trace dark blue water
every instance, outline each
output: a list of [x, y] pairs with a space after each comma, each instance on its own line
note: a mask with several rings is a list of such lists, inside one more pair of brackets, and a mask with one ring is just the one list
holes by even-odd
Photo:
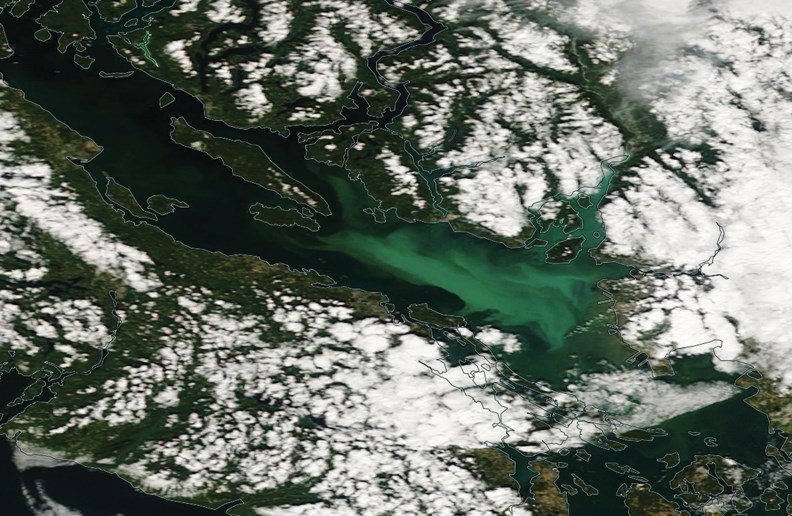
[[[55, 42], [39, 43], [31, 35], [38, 28], [32, 19], [17, 20], [5, 17], [2, 21], [18, 55], [0, 63], [5, 79], [83, 134], [91, 136], [101, 135], [108, 150], [91, 163], [93, 173], [112, 167], [141, 199], [157, 193], [179, 198], [200, 210], [180, 211], [162, 220], [160, 227], [194, 245], [210, 241], [213, 248], [229, 253], [257, 254], [272, 262], [285, 262], [297, 267], [315, 267], [347, 285], [387, 292], [392, 301], [405, 305], [447, 295], [370, 272], [365, 264], [343, 254], [317, 251], [311, 242], [290, 243], [283, 233], [253, 221], [246, 208], [267, 194], [227, 174], [216, 162], [201, 154], [169, 144], [169, 116], [185, 116], [190, 124], [223, 137], [239, 136], [238, 130], [204, 119], [202, 106], [197, 100], [139, 72], [124, 80], [99, 79], [96, 70], [120, 71], [130, 67], [109, 49], [106, 41], [96, 41], [91, 54], [99, 58], [90, 72], [75, 67], [70, 58], [54, 50]], [[621, 500], [612, 495], [619, 483], [602, 464], [609, 459], [633, 465], [647, 478], [662, 484], [665, 474], [655, 460], [673, 448], [689, 460], [696, 453], [725, 453], [754, 467], [762, 464], [767, 434], [765, 417], [736, 398], [669, 421], [663, 426], [669, 436], [650, 443], [631, 444], [617, 455], [591, 446], [592, 461], [572, 464], [562, 472], [562, 483], [574, 472], [602, 489], [599, 497], [587, 498], [580, 495], [571, 500], [572, 515], [625, 514]], [[12, 460], [12, 450], [6, 440], [0, 444], [1, 514], [34, 514], [47, 498], [85, 514], [157, 515], [162, 514], [217, 514], [207, 509], [172, 502], [140, 492], [115, 475], [78, 466], [36, 467], [19, 472]], [[302, 147], [260, 129], [255, 140], [281, 166], [328, 200], [334, 208], [334, 215], [322, 219], [323, 231], [333, 232], [340, 223], [344, 205], [325, 179], [345, 172], [316, 164], [302, 164]], [[701, 431], [717, 437], [721, 447], [713, 450], [687, 438], [687, 430]], [[26, 382], [20, 375], [8, 376], [6, 398], [12, 397]], [[157, 100], [167, 90], [177, 101], [161, 110]], [[148, 170], [169, 170], [168, 176], [144, 172]], [[467, 237], [450, 234], [443, 238], [460, 239]], [[118, 111], [119, 99], [123, 100], [124, 111]], [[305, 235], [299, 238], [316, 239], [315, 235]], [[113, 87], [113, 95], [101, 93]], [[24, 494], [27, 490], [32, 502]]]
[[127, 515], [132, 516], [144, 515], [159, 516], [202, 516], [223, 514], [233, 503], [217, 510], [171, 501], [142, 492], [117, 476], [100, 470], [87, 468], [77, 465], [60, 465], [52, 467], [34, 466], [20, 471], [13, 460], [15, 445], [7, 439], [0, 437], [0, 510], [0, 514], [14, 516], [48, 514], [49, 500], [87, 516]]

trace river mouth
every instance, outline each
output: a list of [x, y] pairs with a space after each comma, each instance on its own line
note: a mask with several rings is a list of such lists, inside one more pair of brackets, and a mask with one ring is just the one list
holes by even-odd
[[[68, 54], [59, 54], [54, 41], [40, 42], [32, 36], [36, 24], [25, 20], [2, 20], [16, 53], [11, 59], [0, 60], [0, 71], [7, 82], [80, 133], [95, 140], [104, 151], [83, 167], [101, 185], [106, 174], [131, 190], [139, 200], [160, 193], [183, 201], [190, 205], [151, 223], [186, 245], [224, 253], [253, 255], [272, 263], [284, 263], [296, 270], [312, 269], [345, 286], [384, 293], [392, 304], [394, 316], [407, 316], [409, 305], [423, 303], [440, 312], [464, 317], [472, 331], [491, 325], [518, 337], [521, 347], [516, 351], [493, 350], [514, 372], [561, 390], [570, 375], [612, 369], [631, 354], [609, 326], [613, 321], [609, 299], [600, 288], [602, 281], [623, 278], [631, 268], [615, 263], [598, 263], [589, 253], [603, 241], [605, 230], [596, 214], [599, 201], [608, 189], [607, 169], [600, 185], [587, 192], [588, 206], [569, 200], [582, 220], [583, 249], [567, 263], [548, 263], [546, 250], [567, 237], [557, 226], [541, 236], [549, 242], [544, 246], [514, 248], [454, 230], [446, 224], [407, 223], [390, 213], [379, 222], [363, 211], [376, 206], [359, 181], [351, 181], [341, 168], [305, 160], [303, 147], [295, 140], [264, 129], [242, 130], [207, 118], [200, 101], [138, 70], [126, 77], [101, 78], [96, 71], [133, 71], [101, 36], [91, 50], [96, 60], [91, 72], [73, 65]], [[316, 215], [322, 227], [316, 233], [293, 227], [273, 227], [255, 221], [247, 209], [256, 202], [272, 205], [281, 202], [275, 195], [233, 176], [227, 166], [201, 152], [180, 146], [170, 138], [171, 118], [184, 117], [192, 126], [221, 137], [243, 140], [260, 146], [277, 165], [321, 195], [333, 209], [329, 216]], [[633, 444], [624, 456], [642, 468], [655, 485], [667, 479], [663, 470], [652, 470], [658, 458], [669, 450], [682, 450], [683, 461], [712, 450], [702, 439], [689, 439], [690, 428], [719, 437], [720, 449], [751, 465], [761, 465], [767, 433], [763, 415], [742, 403], [748, 395], [740, 395], [661, 424], [671, 437], [652, 444]], [[568, 469], [595, 479], [610, 474], [601, 467], [611, 454], [594, 446], [585, 447], [597, 460]], [[621, 499], [602, 497], [588, 505], [575, 498], [571, 514], [590, 514], [592, 506], [615, 515], [622, 506]], [[699, 369], [674, 377], [677, 383], [708, 381]], [[745, 424], [731, 426], [720, 423], [737, 414]], [[167, 92], [175, 99], [161, 109], [158, 101]], [[614, 492], [621, 480], [614, 476], [604, 483]], [[559, 453], [550, 457], [561, 462], [565, 456]], [[528, 486], [527, 476], [519, 483]]]
[[[101, 78], [98, 70], [132, 70], [103, 37], [98, 37], [90, 51], [96, 61], [90, 71], [73, 65], [68, 54], [58, 53], [54, 39], [44, 43], [33, 38], [35, 24], [26, 19], [7, 21], [7, 36], [16, 52], [12, 58], [0, 61], [0, 71], [8, 85], [24, 90], [27, 99], [37, 103], [81, 134], [91, 138], [104, 149], [95, 159], [81, 165], [103, 186], [106, 175], [130, 189], [139, 200], [159, 193], [182, 200], [190, 206], [151, 223], [188, 246], [226, 253], [255, 255], [271, 263], [284, 263], [297, 270], [313, 269], [342, 285], [385, 293], [399, 314], [406, 314], [408, 305], [426, 302], [437, 311], [465, 317], [471, 328], [492, 325], [515, 333], [524, 344], [522, 353], [513, 357], [517, 372], [559, 382], [565, 369], [583, 363], [569, 351], [594, 354], [588, 364], [604, 358], [618, 362], [628, 356], [616, 338], [595, 339], [600, 345], [586, 345], [580, 338], [568, 339], [570, 332], [593, 317], [602, 315], [606, 298], [597, 285], [601, 280], [624, 277], [630, 269], [615, 263], [599, 264], [587, 253], [601, 242], [605, 232], [596, 214], [598, 202], [589, 202], [585, 209], [570, 199], [583, 220], [581, 234], [585, 241], [582, 251], [570, 263], [548, 264], [546, 250], [568, 236], [556, 227], [541, 236], [550, 243], [543, 247], [510, 249], [496, 242], [452, 230], [447, 224], [408, 223], [389, 213], [384, 222], [377, 222], [362, 210], [377, 207], [360, 182], [350, 180], [344, 169], [304, 159], [304, 149], [296, 140], [265, 129], [237, 129], [207, 118], [199, 100], [139, 71], [127, 77]], [[330, 216], [316, 216], [322, 227], [316, 234], [297, 227], [271, 227], [254, 220], [247, 209], [255, 203], [278, 204], [278, 196], [231, 175], [229, 168], [199, 151], [179, 146], [170, 137], [170, 118], [183, 117], [194, 127], [224, 138], [243, 140], [260, 146], [274, 163], [323, 197], [333, 209]], [[541, 353], [553, 355], [555, 367], [529, 367]], [[158, 100], [167, 92], [176, 100], [160, 109]], [[597, 193], [600, 199], [606, 192], [609, 179], [606, 173]]]

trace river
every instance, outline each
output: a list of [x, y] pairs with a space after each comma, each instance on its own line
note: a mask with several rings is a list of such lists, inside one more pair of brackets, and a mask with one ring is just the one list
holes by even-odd
[[[434, 310], [465, 317], [472, 328], [491, 324], [518, 335], [524, 345], [520, 354], [507, 357], [512, 370], [526, 377], [546, 380], [554, 387], [562, 386], [566, 370], [592, 371], [619, 365], [630, 355], [616, 336], [604, 331], [569, 335], [575, 327], [607, 312], [607, 298], [599, 287], [600, 281], [625, 277], [631, 268], [617, 263], [599, 263], [587, 253], [601, 244], [605, 232], [596, 210], [609, 185], [610, 170], [606, 165], [589, 207], [579, 209], [585, 240], [583, 251], [568, 264], [547, 264], [544, 248], [513, 248], [449, 228], [446, 224], [408, 223], [390, 214], [384, 222], [376, 222], [362, 210], [376, 205], [359, 182], [349, 180], [344, 169], [304, 160], [304, 150], [295, 139], [264, 129], [239, 129], [206, 118], [199, 100], [139, 71], [125, 78], [101, 78], [96, 71], [132, 71], [130, 65], [118, 56], [103, 36], [118, 29], [120, 24], [104, 24], [89, 53], [97, 60], [89, 71], [75, 66], [69, 53], [58, 53], [55, 38], [43, 43], [34, 38], [36, 8], [20, 20], [2, 13], [0, 20], [16, 53], [0, 63], [3, 79], [79, 133], [95, 140], [104, 150], [84, 167], [98, 181], [107, 173], [142, 199], [158, 193], [183, 200], [190, 205], [153, 223], [185, 245], [231, 254], [250, 254], [299, 269], [314, 269], [342, 285], [385, 293], [399, 314], [406, 314], [408, 304], [427, 302]], [[175, 144], [170, 138], [170, 117], [184, 117], [194, 128], [259, 145], [275, 164], [325, 198], [333, 210], [330, 216], [317, 216], [322, 229], [315, 233], [298, 228], [274, 228], [255, 221], [247, 210], [254, 202], [277, 203], [277, 196], [231, 175], [226, 166], [204, 154]], [[687, 430], [704, 428], [719, 437], [720, 451], [743, 455], [752, 466], [761, 463], [767, 434], [765, 417], [744, 405], [740, 396], [665, 423], [669, 437], [630, 446], [619, 461], [644, 465], [643, 475], [657, 482], [665, 475], [655, 461], [672, 446], [688, 458], [711, 450], [686, 438]], [[72, 466], [14, 473], [7, 444], [0, 446], [0, 466], [18, 491], [30, 475], [44, 483], [53, 498], [59, 497], [86, 514], [110, 514], [113, 502], [108, 493], [119, 491], [124, 503], [147, 499], [118, 478]], [[602, 460], [570, 465], [563, 475], [577, 471], [582, 477], [608, 478]], [[591, 507], [612, 511], [620, 500], [611, 496], [571, 507], [574, 514], [591, 514]], [[738, 414], [744, 424], [737, 427], [713, 423]], [[168, 91], [176, 101], [161, 109], [157, 100]], [[145, 509], [145, 514], [167, 513], [168, 507]], [[591, 454], [606, 453], [592, 447]], [[91, 502], [76, 501], [90, 495]], [[550, 235], [559, 241], [563, 234]]]

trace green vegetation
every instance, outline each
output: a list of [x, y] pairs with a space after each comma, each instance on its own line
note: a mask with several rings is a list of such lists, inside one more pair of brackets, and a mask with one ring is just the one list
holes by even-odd
[[182, 201], [160, 194], [150, 196], [147, 200], [147, 208], [159, 215], [166, 215], [174, 212], [176, 208], [188, 208], [189, 206]]
[[[108, 291], [117, 291], [117, 308], [123, 314], [123, 322], [103, 364], [88, 375], [69, 376], [63, 383], [50, 386], [56, 396], [48, 403], [34, 404], [4, 427], [3, 432], [16, 435], [26, 445], [74, 458], [89, 466], [116, 467], [148, 459], [144, 444], [171, 439], [184, 431], [190, 414], [197, 412], [209, 413], [213, 395], [200, 375], [191, 372], [184, 380], [178, 406], [149, 409], [140, 422], [111, 425], [99, 420], [74, 431], [63, 434], [48, 432], [66, 425], [77, 414], [92, 413], [107, 394], [100, 388], [108, 382], [124, 378], [129, 370], [152, 362], [173, 324], [165, 315], [180, 311], [176, 296], [152, 297], [129, 288], [120, 280], [98, 270], [46, 235], [31, 228], [30, 246], [48, 259], [49, 269], [41, 284], [46, 289], [24, 303], [52, 303], [55, 298], [87, 300], [104, 310], [101, 322], [108, 328], [114, 328], [116, 321]], [[184, 247], [153, 227], [125, 222], [121, 214], [103, 201], [89, 175], [80, 167], [68, 160], [67, 155], [87, 159], [100, 150], [97, 146], [56, 121], [47, 112], [23, 100], [19, 92], [5, 89], [0, 105], [19, 119], [25, 131], [38, 137], [16, 144], [19, 155], [42, 159], [53, 168], [54, 184], [65, 183], [77, 196], [87, 215], [101, 222], [106, 231], [129, 245], [142, 249], [157, 263], [167, 290], [175, 293], [203, 289], [210, 300], [230, 302], [245, 314], [268, 313], [259, 299], [261, 293], [287, 290], [306, 299], [335, 299], [348, 305], [363, 316], [385, 317], [380, 295], [342, 288], [315, 289], [312, 284], [327, 280], [312, 272], [294, 272], [283, 266], [273, 266], [251, 256], [231, 257]], [[4, 364], [5, 371], [15, 367], [27, 374], [47, 369], [45, 362], [61, 363], [65, 355], [57, 351], [48, 351], [45, 341], [39, 341], [42, 353], [18, 353]], [[246, 499], [250, 503], [305, 503], [316, 500], [302, 485], [265, 491]], [[70, 366], [69, 370], [86, 371], [99, 359], [96, 350]], [[220, 494], [191, 497], [191, 502], [227, 502], [232, 497]], [[285, 336], [276, 328], [261, 328], [263, 338], [279, 343]], [[151, 466], [178, 471], [178, 465], [163, 463]], [[237, 509], [236, 514], [251, 514], [248, 504]], [[155, 204], [176, 201], [162, 196], [155, 199]], [[176, 417], [174, 424], [164, 425], [165, 419]], [[123, 192], [123, 187], [117, 185], [112, 189]]]
[[[89, 412], [106, 398], [100, 387], [156, 360], [157, 353], [182, 340], [172, 335], [175, 314], [184, 318], [187, 294], [199, 292], [202, 300], [218, 305], [223, 314], [251, 316], [257, 337], [276, 346], [288, 342], [291, 330], [273, 322], [272, 297], [283, 292], [313, 303], [339, 302], [354, 308], [356, 316], [388, 319], [381, 295], [343, 288], [315, 288], [331, 281], [312, 271], [296, 271], [249, 256], [229, 256], [185, 247], [150, 225], [128, 223], [121, 213], [102, 201], [91, 178], [67, 157], [87, 159], [99, 152], [95, 143], [74, 133], [13, 91], [4, 92], [3, 108], [16, 114], [34, 139], [16, 144], [19, 155], [41, 158], [54, 170], [54, 182], [78, 196], [80, 207], [119, 241], [144, 251], [156, 266], [155, 276], [166, 285], [152, 295], [134, 290], [120, 279], [86, 262], [66, 246], [32, 226], [26, 234], [31, 247], [49, 261], [46, 275], [20, 304], [31, 312], [57, 300], [86, 300], [102, 308], [101, 323], [111, 330], [117, 325], [108, 291], [117, 292], [118, 313], [124, 316], [106, 361], [89, 375], [69, 377], [51, 389], [56, 394], [51, 403], [35, 405], [6, 427], [27, 442], [97, 466], [120, 468], [149, 460], [145, 445], [175, 440], [188, 431], [191, 415], [213, 413], [213, 386], [193, 370], [182, 378], [165, 382], [146, 396], [146, 417], [131, 423], [89, 422], [78, 430], [58, 433], [76, 414]], [[404, 137], [362, 123], [302, 136], [307, 158], [344, 166], [377, 203], [377, 213], [392, 211], [408, 222], [449, 222], [453, 228], [519, 247], [533, 237], [533, 248], [507, 251], [476, 239], [449, 238], [443, 225], [387, 225], [387, 231], [372, 231], [360, 222], [361, 201], [340, 178], [330, 178], [341, 201], [344, 230], [320, 237], [322, 249], [343, 252], [410, 285], [440, 287], [465, 305], [459, 312], [507, 328], [520, 328], [553, 350], [559, 350], [590, 316], [595, 302], [604, 301], [596, 286], [603, 277], [623, 277], [628, 268], [617, 265], [599, 266], [580, 250], [591, 240], [577, 233], [597, 234], [596, 210], [609, 186], [605, 180], [600, 193], [554, 200], [564, 203], [555, 218], [524, 229], [517, 237], [505, 238], [462, 219], [450, 199], [456, 187], [445, 187], [440, 198], [431, 185], [433, 155], [417, 158], [408, 151]], [[332, 122], [349, 99], [319, 102], [302, 95], [275, 72], [261, 80], [273, 110], [252, 120], [231, 98], [245, 77], [243, 54], [228, 51], [252, 45], [251, 60], [267, 55], [280, 65], [307, 40], [318, 14], [316, 8], [298, 10], [284, 42], [269, 46], [258, 40], [261, 24], [248, 8], [245, 23], [208, 42], [209, 22], [197, 12], [176, 16], [156, 15], [152, 26], [111, 40], [137, 66], [203, 99], [209, 114], [241, 127], [265, 123], [280, 131], [287, 129], [286, 114], [301, 108], [320, 112], [310, 123]], [[254, 219], [274, 226], [298, 226], [315, 233], [321, 228], [309, 208], [328, 216], [331, 210], [324, 199], [275, 165], [260, 147], [198, 130], [180, 118], [172, 120], [172, 139], [178, 144], [222, 161], [238, 177], [275, 193], [304, 209], [255, 204], [249, 208]], [[578, 72], [557, 72], [523, 61], [524, 69], [579, 88], [605, 119], [615, 122], [633, 155], [627, 164], [651, 156], [665, 137], [663, 129], [645, 108], [600, 81], [606, 70], [588, 56], [586, 35], [570, 32], [554, 20], [528, 12], [536, 22], [571, 36], [565, 51], [579, 67]], [[670, 485], [689, 506], [700, 506], [723, 493], [722, 481], [739, 490], [743, 482], [756, 477], [755, 471], [714, 456], [701, 456], [674, 474]], [[539, 459], [531, 462], [530, 509], [536, 515], [558, 515], [570, 510], [567, 498], [557, 485], [560, 465]], [[514, 462], [495, 448], [453, 451], [488, 488], [514, 487]], [[257, 490], [231, 513], [253, 515], [256, 507], [316, 502], [311, 480]], [[776, 391], [772, 380], [743, 377], [737, 385], [760, 389], [748, 404], [769, 414], [777, 428], [790, 431], [789, 397]], [[16, 320], [13, 327], [40, 347], [40, 352], [18, 354], [3, 365], [28, 374], [49, 369], [69, 358]], [[183, 39], [191, 59], [215, 56], [233, 69], [230, 80], [208, 66], [208, 77], [187, 76], [164, 48], [168, 42]], [[621, 490], [631, 514], [682, 515], [678, 507], [641, 483]], [[73, 11], [55, 10], [41, 18], [51, 30], [61, 32], [62, 50], [90, 33], [77, 21], [85, 16], [78, 1]], [[439, 140], [438, 152], [454, 149], [470, 131], [469, 114], [488, 99], [463, 97], [452, 106], [453, 137]], [[137, 218], [156, 220], [125, 187], [110, 178], [104, 188], [105, 197]], [[445, 315], [422, 303], [409, 305], [410, 318], [434, 327], [462, 326], [463, 317]], [[200, 492], [188, 500], [214, 506], [226, 502], [238, 485], [231, 481], [216, 492]], [[242, 412], [276, 414], [280, 407], [235, 391]], [[147, 207], [161, 216], [188, 205], [163, 194], [147, 198]], [[432, 101], [430, 82], [453, 78], [442, 73], [431, 78], [411, 77], [416, 100]], [[366, 87], [371, 112], [382, 112], [393, 100], [392, 92]], [[359, 60], [361, 49], [338, 22], [330, 28], [335, 38]], [[171, 457], [149, 465], [187, 479], [191, 471]], [[182, 391], [173, 406], [155, 404], [152, 399], [177, 382]], [[90, 352], [68, 367], [85, 372], [96, 363], [98, 352], [88, 346]], [[598, 494], [598, 490], [573, 473], [576, 489], [565, 484], [569, 493]], [[119, 16], [128, 4], [101, 2], [103, 17]], [[592, 445], [622, 452], [626, 445], [595, 435]], [[647, 431], [635, 430], [618, 436], [627, 441], [652, 440]], [[780, 496], [768, 488], [761, 497], [768, 507], [780, 508]], [[304, 415], [295, 426], [307, 432], [323, 424]], [[462, 51], [449, 30], [440, 39], [453, 53]], [[184, 342], [193, 355], [200, 355], [199, 340], [192, 334]], [[631, 304], [639, 293], [621, 292], [615, 303]], [[363, 70], [355, 77], [343, 77], [343, 89], [358, 79], [372, 81]], [[11, 271], [19, 265], [12, 256], [2, 256], [0, 263]], [[397, 60], [417, 59], [425, 49], [415, 49]], [[89, 57], [75, 55], [77, 64], [87, 69]], [[309, 381], [293, 366], [295, 382]], [[385, 167], [380, 157], [389, 153], [395, 160]], [[680, 461], [665, 455], [668, 470]], [[642, 340], [650, 341], [657, 333], [647, 331]], [[548, 167], [552, 189], [559, 186]], [[161, 108], [174, 100], [162, 95]], [[393, 174], [394, 161], [405, 176]], [[561, 132], [561, 123], [553, 122], [553, 132]], [[233, 474], [232, 463], [222, 473]], [[438, 204], [450, 213], [441, 216]], [[521, 134], [525, 144], [532, 136]]]
[[206, 132], [198, 130], [189, 125], [184, 118], [172, 119], [173, 130], [170, 136], [176, 143], [207, 154], [213, 158], [219, 159], [232, 170], [233, 174], [247, 181], [274, 192], [285, 198], [310, 208], [325, 216], [330, 214], [330, 207], [323, 198], [298, 181], [294, 179], [272, 162], [260, 147], [244, 142], [217, 137]]
[[96, 0], [95, 4], [100, 15], [104, 19], [108, 21], [118, 21], [127, 12], [135, 8], [136, 4], [136, 0]]
[[739, 377], [735, 383], [739, 387], [743, 389], [756, 389], [757, 393], [746, 399], [746, 403], [755, 409], [767, 415], [772, 427], [781, 431], [788, 435], [792, 434], [792, 395], [780, 392], [775, 381], [771, 378], [759, 375], [752, 371]]
[[[280, 488], [270, 489], [263, 489], [245, 498], [243, 505], [236, 506], [227, 513], [229, 514], [243, 516], [256, 516], [261, 513], [255, 509], [258, 507], [274, 507], [284, 505], [289, 505], [296, 506], [306, 504], [319, 502], [321, 499], [309, 491], [312, 484], [298, 484]], [[215, 506], [220, 504], [209, 502], [207, 506]], [[223, 499], [216, 496], [217, 502], [221, 502]]]
[[[215, 34], [210, 30], [218, 26], [205, 17], [209, 2], [202, 0], [196, 9], [173, 16], [166, 10], [153, 14], [152, 29], [146, 45], [151, 57], [134, 65], [197, 97], [205, 104], [208, 115], [239, 127], [265, 126], [282, 133], [299, 122], [288, 122], [294, 110], [301, 109], [317, 115], [310, 118], [310, 123], [318, 125], [335, 121], [342, 107], [353, 105], [344, 97], [321, 100], [300, 93], [292, 75], [281, 72], [270, 73], [254, 82], [261, 85], [271, 107], [263, 114], [252, 116], [238, 105], [231, 93], [239, 89], [246, 80], [244, 65], [257, 62], [269, 63], [269, 67], [288, 63], [306, 52], [306, 48], [317, 44], [310, 39], [321, 9], [318, 5], [307, 6], [298, 0], [289, 0], [289, 10], [293, 14], [286, 37], [277, 42], [265, 37], [269, 16], [259, 8], [253, 11], [247, 3], [241, 3], [245, 18], [242, 24]], [[358, 80], [369, 84], [368, 98], [373, 111], [379, 111], [393, 102], [393, 95], [378, 88], [371, 90], [374, 81], [365, 65], [360, 50], [350, 38], [344, 36], [339, 41], [344, 49], [357, 61], [356, 73], [339, 75], [342, 90], [349, 92]], [[193, 62], [201, 58], [205, 63], [204, 76], [184, 73], [165, 46], [174, 41], [186, 41], [185, 51]], [[384, 12], [412, 26], [421, 27], [412, 17], [378, 2], [367, 1], [366, 5], [375, 13]], [[114, 36], [111, 41], [118, 51], [128, 57], [134, 54], [133, 43]], [[344, 24], [336, 23], [330, 28], [333, 35], [344, 35]], [[231, 81], [217, 72], [221, 67], [231, 71]], [[295, 63], [298, 70], [307, 70], [304, 63]]]
[[535, 474], [530, 481], [530, 491], [532, 498], [526, 501], [532, 515], [539, 516], [555, 516], [568, 513], [569, 507], [566, 494], [562, 493], [556, 483], [559, 477], [558, 470], [554, 464], [545, 460], [536, 460], [530, 464], [530, 468]]
[[576, 258], [582, 249], [585, 238], [583, 237], [573, 237], [562, 241], [556, 244], [546, 252], [547, 262], [556, 264], [569, 263]]
[[2, 25], [0, 25], [0, 59], [7, 58], [13, 55], [13, 49], [11, 48], [6, 36], [5, 31]]
[[[333, 143], [341, 149], [348, 148], [345, 164], [352, 178], [361, 180], [370, 196], [379, 202], [379, 209], [386, 211], [392, 209], [401, 219], [411, 222], [418, 220], [428, 222], [441, 221], [441, 213], [432, 207], [432, 195], [424, 179], [420, 177], [404, 149], [405, 141], [389, 131], [378, 130], [376, 131], [364, 131], [352, 138], [353, 146], [342, 138]], [[312, 151], [315, 146], [309, 146], [309, 157]], [[394, 173], [395, 167], [399, 167], [399, 173]], [[384, 155], [392, 158], [383, 160]]]
[[20, 17], [24, 15], [37, 0], [18, 0], [11, 8], [11, 14], [16, 17]]
[[[601, 294], [593, 285], [604, 278], [624, 275], [628, 271], [615, 264], [594, 266], [587, 258], [563, 265], [546, 264], [542, 251], [516, 250], [507, 252], [489, 242], [463, 236], [449, 236], [447, 228], [440, 224], [424, 226], [402, 225], [383, 235], [370, 232], [363, 228], [357, 214], [357, 202], [349, 184], [340, 179], [332, 178], [333, 188], [339, 193], [342, 205], [346, 207], [343, 216], [347, 218], [344, 229], [320, 238], [330, 249], [338, 250], [412, 284], [436, 286], [457, 296], [466, 306], [456, 314], [487, 314], [486, 320], [503, 326], [529, 328], [553, 349], [561, 347], [568, 333], [586, 318], [593, 303]], [[542, 303], [526, 303], [526, 299], [541, 299]]]
[[151, 34], [149, 31], [141, 29], [141, 30], [132, 32], [127, 34], [128, 39], [132, 42], [132, 45], [140, 50], [147, 61], [148, 61], [156, 67], [159, 67], [159, 63], [152, 55], [149, 46], [151, 38]]
[[445, 328], [450, 328], [464, 326], [465, 322], [464, 318], [440, 313], [430, 308], [426, 302], [419, 304], [413, 304], [408, 306], [409, 316], [416, 320], [436, 327]]
[[[732, 460], [716, 455], [697, 455], [692, 461], [680, 470], [671, 478], [669, 485], [673, 490], [680, 491], [675, 497], [683, 502], [689, 507], [695, 510], [717, 498], [725, 490], [724, 485], [733, 493], [741, 494], [744, 484], [753, 480], [759, 476], [759, 471], [742, 465]], [[732, 502], [736, 504], [737, 496]]]
[[157, 220], [157, 217], [143, 208], [138, 202], [131, 190], [124, 186], [118, 183], [112, 178], [108, 177], [104, 195], [111, 201], [130, 213], [133, 217], [152, 220]]
[[514, 464], [508, 456], [504, 453], [495, 448], [480, 448], [467, 450], [458, 449], [453, 451], [464, 461], [469, 464], [469, 468], [477, 478], [481, 479], [487, 487], [492, 489], [500, 487], [517, 488], [516, 482], [512, 477], [514, 470]]
[[96, 34], [89, 22], [90, 11], [82, 0], [64, 0], [36, 20], [45, 28], [61, 34], [58, 43], [58, 50], [63, 53], [70, 45], [83, 39], [96, 39]]
[[294, 208], [284, 209], [280, 207], [269, 207], [256, 203], [250, 207], [250, 211], [254, 216], [255, 220], [274, 226], [299, 226], [314, 232], [318, 231], [320, 227], [319, 223], [309, 215], [307, 216], [302, 212]]
[[45, 42], [52, 38], [52, 34], [48, 29], [44, 28], [43, 28], [38, 30], [34, 33], [34, 36], [38, 41]]
[[625, 499], [625, 504], [629, 510], [630, 516], [683, 516], [689, 514], [686, 512], [680, 512], [678, 506], [662, 497], [661, 495], [651, 490], [649, 486], [641, 484], [632, 484], [624, 495]]
[[76, 54], [74, 56], [74, 62], [79, 66], [84, 69], [89, 69], [95, 60], [89, 56]]
[[169, 92], [165, 92], [161, 97], [159, 100], [159, 107], [162, 108], [166, 107], [176, 100], [175, 99], [173, 95]]

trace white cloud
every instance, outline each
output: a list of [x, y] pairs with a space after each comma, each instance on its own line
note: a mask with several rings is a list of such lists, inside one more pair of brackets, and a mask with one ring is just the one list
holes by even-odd
[[31, 159], [20, 163], [10, 146], [13, 140], [26, 138], [11, 114], [3, 111], [0, 115], [0, 200], [13, 206], [18, 216], [24, 217], [65, 245], [75, 254], [101, 271], [106, 272], [123, 280], [134, 289], [144, 291], [160, 285], [159, 279], [146, 271], [146, 266], [154, 263], [145, 253], [123, 243], [105, 231], [101, 224], [87, 217], [71, 192], [53, 184], [51, 168], [45, 163]]

